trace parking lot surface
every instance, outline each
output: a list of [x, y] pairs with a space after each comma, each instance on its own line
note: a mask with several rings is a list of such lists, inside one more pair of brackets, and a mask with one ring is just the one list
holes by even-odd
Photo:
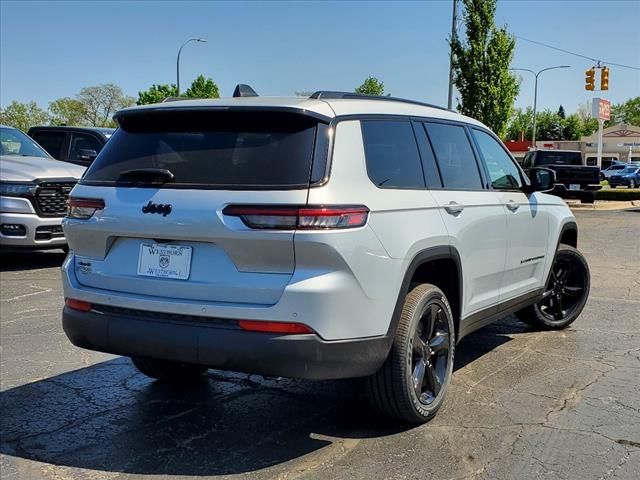
[[0, 466], [2, 479], [132, 479], [136, 478], [361, 479], [639, 479], [640, 465], [640, 212], [581, 211], [576, 213], [580, 229], [579, 246], [589, 260], [592, 273], [591, 297], [581, 317], [567, 331], [534, 332], [511, 316], [464, 339], [458, 346], [455, 373], [446, 403], [432, 422], [416, 428], [399, 427], [369, 411], [361, 381], [319, 382], [297, 381], [211, 371], [206, 380], [195, 386], [169, 387], [152, 382], [137, 372], [126, 358], [80, 350], [69, 344], [59, 322], [62, 302], [59, 267], [64, 255], [53, 252], [1, 256]]

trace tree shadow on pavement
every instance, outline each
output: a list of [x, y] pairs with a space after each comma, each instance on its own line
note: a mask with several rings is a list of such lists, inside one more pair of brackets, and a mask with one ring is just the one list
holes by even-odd
[[19, 271], [41, 269], [56, 267], [61, 266], [67, 254], [59, 249], [55, 249], [43, 251], [34, 251], [4, 250], [0, 250], [0, 272]]
[[[246, 473], [277, 465], [317, 451], [344, 439], [362, 439], [396, 434], [412, 427], [398, 425], [372, 412], [367, 405], [362, 379], [317, 382], [267, 378], [212, 370], [204, 380], [194, 385], [164, 385], [150, 380], [137, 372], [128, 359], [121, 357], [0, 392], [0, 452], [6, 455], [67, 467], [138, 474], [201, 476]], [[506, 322], [472, 334], [458, 351], [457, 369], [509, 340], [508, 335], [501, 335], [501, 329], [510, 331], [521, 327]]]

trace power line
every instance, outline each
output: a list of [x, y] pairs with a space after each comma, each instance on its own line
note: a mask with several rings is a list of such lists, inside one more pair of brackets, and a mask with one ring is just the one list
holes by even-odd
[[590, 60], [596, 62], [601, 62], [605, 64], [636, 70], [640, 70], [640, 67], [621, 64], [607, 61], [573, 52], [557, 47], [537, 41], [516, 35], [516, 38], [538, 45], [555, 50], [578, 57]]

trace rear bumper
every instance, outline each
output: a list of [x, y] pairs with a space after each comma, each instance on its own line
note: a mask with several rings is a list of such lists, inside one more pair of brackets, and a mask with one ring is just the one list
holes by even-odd
[[20, 248], [47, 249], [45, 248], [60, 248], [66, 246], [67, 242], [61, 231], [62, 218], [43, 218], [39, 217], [35, 214], [9, 213], [0, 213], [0, 224], [10, 224], [23, 226], [25, 231], [24, 235], [15, 236], [3, 235], [0, 231], [0, 245], [9, 247]]
[[575, 199], [592, 198], [595, 192], [601, 189], [603, 187], [600, 185], [580, 185], [580, 190], [570, 190], [563, 184], [556, 184], [554, 188], [550, 193], [565, 199]]
[[95, 311], [82, 312], [65, 307], [63, 311], [63, 325], [65, 333], [75, 346], [118, 355], [147, 357], [203, 365], [213, 368], [274, 376], [310, 379], [333, 379], [369, 376], [379, 369], [388, 354], [390, 342], [388, 337], [374, 337], [341, 341], [325, 341], [313, 334], [297, 335], [282, 335], [244, 331], [231, 323], [223, 326], [207, 324], [206, 316], [197, 322], [170, 321], [129, 315], [99, 313]]

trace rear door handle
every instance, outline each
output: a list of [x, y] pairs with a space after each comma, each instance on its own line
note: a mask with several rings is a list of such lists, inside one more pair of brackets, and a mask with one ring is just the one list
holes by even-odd
[[451, 201], [444, 207], [446, 211], [446, 212], [452, 215], [456, 216], [460, 214], [464, 209], [464, 205], [458, 204], [457, 202]]
[[511, 212], [515, 212], [519, 209], [520, 205], [520, 204], [512, 200], [509, 200], [506, 205], [506, 206]]

